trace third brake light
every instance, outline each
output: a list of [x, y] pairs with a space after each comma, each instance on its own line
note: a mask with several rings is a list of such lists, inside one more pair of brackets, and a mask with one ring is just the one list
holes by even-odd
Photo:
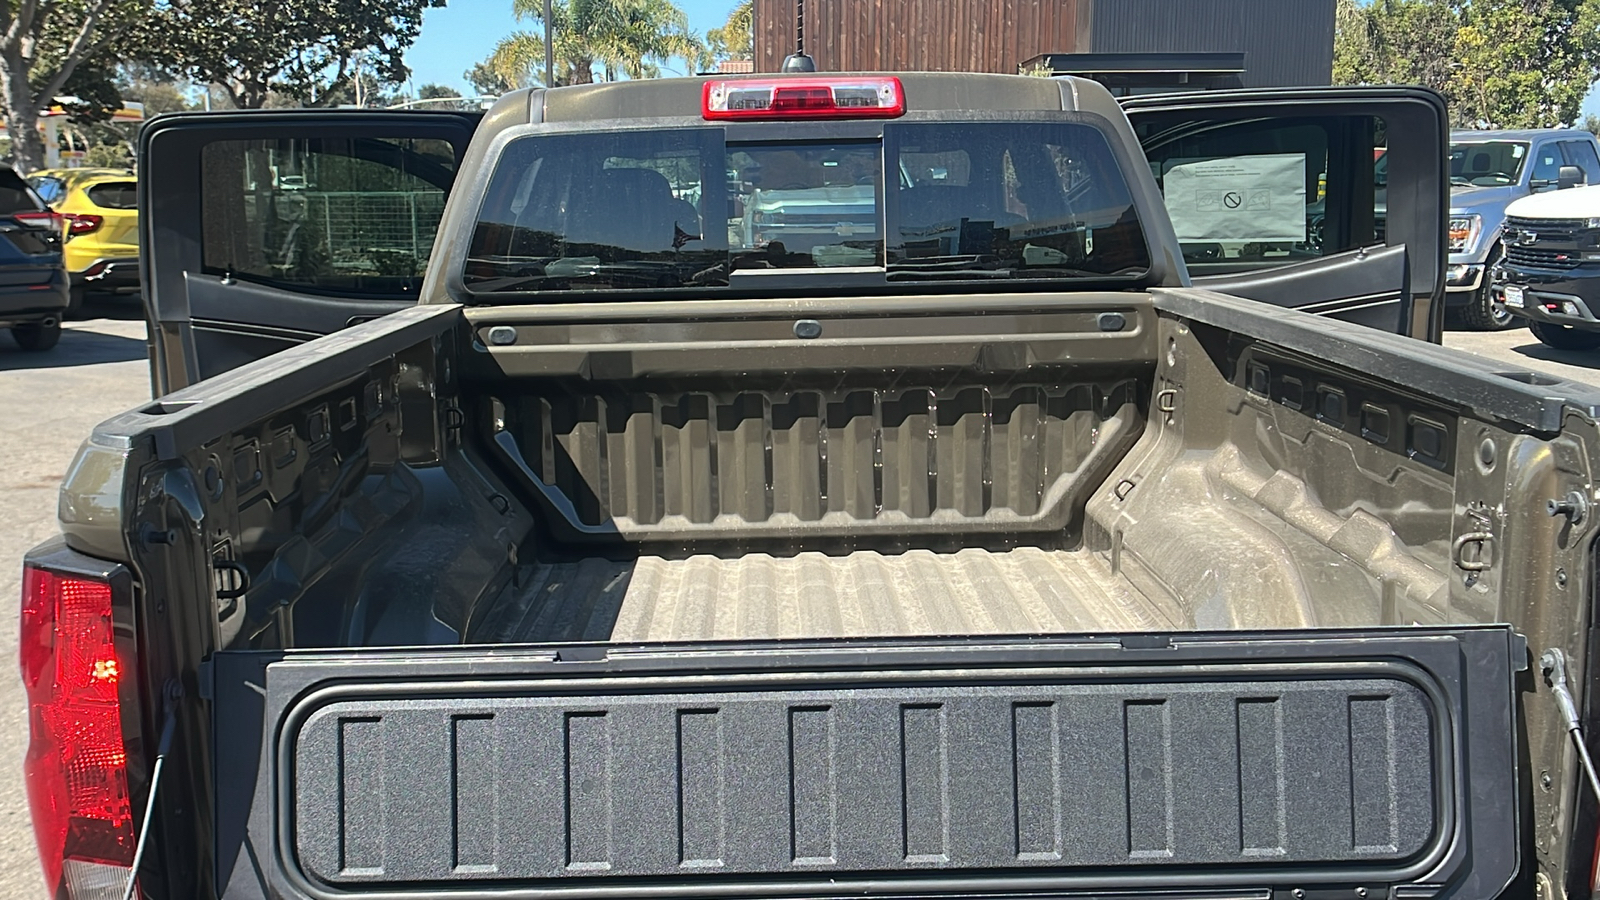
[[899, 78], [889, 77], [854, 76], [822, 78], [785, 78], [707, 81], [703, 90], [703, 117], [713, 120], [762, 119], [770, 120], [827, 118], [834, 119], [899, 117], [907, 111], [903, 89]]

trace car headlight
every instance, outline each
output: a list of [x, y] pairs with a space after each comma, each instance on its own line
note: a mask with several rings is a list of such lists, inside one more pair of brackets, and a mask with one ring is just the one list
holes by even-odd
[[1600, 229], [1600, 218], [1590, 218], [1586, 220], [1586, 226], [1588, 229], [1595, 230]]
[[1480, 235], [1482, 220], [1480, 215], [1452, 216], [1449, 220], [1449, 251], [1453, 253], [1467, 252], [1475, 248]]

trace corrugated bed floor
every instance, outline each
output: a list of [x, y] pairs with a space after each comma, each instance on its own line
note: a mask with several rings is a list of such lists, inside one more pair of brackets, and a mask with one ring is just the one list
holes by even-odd
[[1022, 548], [1006, 551], [964, 549], [950, 554], [919, 550], [893, 555], [861, 550], [842, 557], [811, 553], [780, 557], [756, 553], [726, 560], [708, 555], [674, 559], [647, 556], [626, 563], [595, 559], [541, 567], [517, 589], [504, 596], [474, 630], [472, 642], [644, 641], [1160, 630], [1176, 624], [1153, 603], [1088, 553]]

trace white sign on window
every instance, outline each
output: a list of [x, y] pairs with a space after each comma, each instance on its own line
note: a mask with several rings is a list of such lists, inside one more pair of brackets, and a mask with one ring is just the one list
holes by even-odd
[[1283, 243], [1300, 242], [1306, 240], [1306, 158], [1304, 154], [1270, 154], [1191, 160], [1171, 160], [1163, 181], [1166, 205], [1180, 241], [1245, 241]]

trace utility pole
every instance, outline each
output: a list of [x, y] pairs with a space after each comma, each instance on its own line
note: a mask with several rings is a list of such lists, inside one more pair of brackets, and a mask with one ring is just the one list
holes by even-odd
[[544, 38], [545, 60], [545, 88], [554, 88], [553, 65], [554, 60], [553, 51], [552, 0], [544, 0]]

